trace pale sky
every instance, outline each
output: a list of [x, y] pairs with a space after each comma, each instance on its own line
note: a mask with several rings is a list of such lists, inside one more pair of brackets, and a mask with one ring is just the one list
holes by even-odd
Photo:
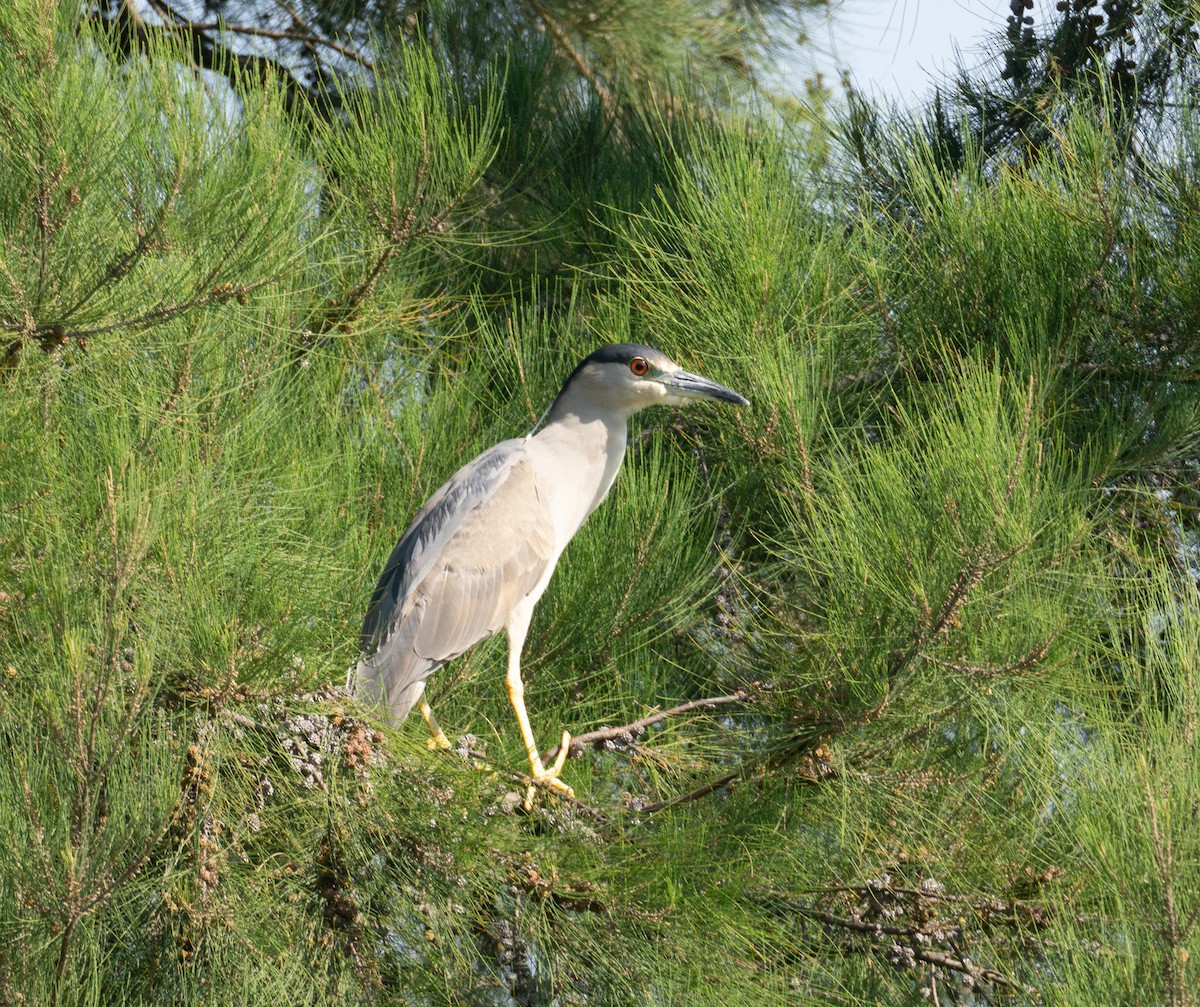
[[[823, 53], [816, 60], [830, 86], [837, 87], [839, 67], [849, 67], [858, 86], [869, 93], [907, 102], [930, 93], [936, 72], [953, 70], [956, 47], [969, 67], [982, 61], [981, 39], [1004, 30], [1010, 10], [1009, 0], [842, 0], [828, 24], [813, 25], [812, 36]], [[1044, 7], [1053, 9], [1049, 0], [1042, 0], [1030, 14], [1042, 21]]]

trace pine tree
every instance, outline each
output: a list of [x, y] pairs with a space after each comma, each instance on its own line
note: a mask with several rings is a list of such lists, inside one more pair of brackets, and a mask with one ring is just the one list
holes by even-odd
[[[402, 44], [372, 49], [370, 73], [276, 74], [229, 46], [198, 55], [185, 33], [148, 30], [133, 49], [121, 13], [23, 0], [0, 12], [0, 829], [0, 1004], [1145, 1004], [1196, 1005], [1200, 954], [1200, 608], [1195, 567], [1200, 146], [1186, 46], [1167, 77], [1153, 145], [1110, 84], [1046, 98], [1021, 132], [996, 143], [972, 129], [970, 97], [953, 106], [957, 145], [894, 111], [852, 120], [833, 148], [770, 109], [667, 74], [618, 111], [585, 89], [570, 123], [531, 119], [527, 69], [482, 57], [463, 23], [420, 16]], [[502, 688], [503, 640], [488, 641], [436, 673], [428, 691], [456, 750], [429, 752], [420, 720], [389, 728], [342, 687], [377, 570], [413, 512], [465, 457], [532, 426], [575, 362], [598, 343], [643, 340], [748, 393], [750, 410], [643, 413], [612, 496], [574, 540], [537, 611], [523, 661], [535, 731], [577, 735], [564, 773], [577, 794], [522, 808], [524, 753]], [[614, 48], [622, 99], [652, 79]], [[1174, 17], [1147, 5], [1145, 44]]]

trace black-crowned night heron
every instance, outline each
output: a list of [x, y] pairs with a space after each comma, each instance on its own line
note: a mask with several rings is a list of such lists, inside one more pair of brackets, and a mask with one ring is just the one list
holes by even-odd
[[362, 630], [363, 655], [357, 667], [358, 694], [363, 700], [386, 703], [394, 722], [402, 721], [416, 704], [438, 747], [450, 747], [423, 695], [426, 679], [443, 664], [503, 628], [509, 637], [507, 692], [518, 720], [534, 781], [570, 795], [572, 790], [558, 779], [569, 748], [570, 734], [564, 731], [556, 762], [548, 768], [542, 763], [524, 705], [520, 659], [534, 607], [545, 590], [563, 549], [612, 487], [626, 452], [628, 418], [649, 405], [683, 405], [703, 398], [746, 405], [748, 401], [733, 390], [682, 369], [657, 350], [636, 343], [603, 346], [577, 365], [547, 412], [545, 424], [524, 438], [502, 441], [463, 466], [423, 506], [391, 552], [371, 601]]

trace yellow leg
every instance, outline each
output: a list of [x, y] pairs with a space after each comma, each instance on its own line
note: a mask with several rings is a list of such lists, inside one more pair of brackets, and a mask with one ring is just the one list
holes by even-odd
[[447, 750], [452, 748], [451, 744], [438, 723], [428, 702], [422, 696], [417, 703], [417, 707], [428, 727], [431, 737], [426, 744], [432, 750], [440, 749]]
[[[573, 790], [559, 778], [569, 751], [570, 733], [564, 730], [559, 751], [555, 761], [549, 769], [544, 766], [540, 757], [529, 721], [523, 699], [524, 689], [519, 668], [519, 648], [510, 647], [510, 659], [506, 685], [507, 694], [515, 711], [531, 768], [531, 775], [534, 785], [545, 785], [570, 797], [574, 796]], [[526, 794], [525, 805], [527, 810], [532, 807], [533, 785]]]

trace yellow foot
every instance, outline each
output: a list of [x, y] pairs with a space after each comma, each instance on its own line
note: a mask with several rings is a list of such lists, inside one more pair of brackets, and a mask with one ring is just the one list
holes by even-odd
[[418, 698], [417, 707], [426, 723], [430, 736], [426, 743], [428, 748], [432, 751], [439, 750], [448, 750], [453, 747], [441, 728], [429, 704], [423, 697]]
[[524, 803], [524, 807], [527, 812], [532, 810], [537, 787], [544, 786], [571, 798], [575, 797], [573, 789], [559, 778], [569, 752], [571, 735], [564, 729], [558, 753], [554, 762], [549, 768], [543, 766], [539, 757], [535, 756], [531, 763], [531, 783], [527, 789]]

